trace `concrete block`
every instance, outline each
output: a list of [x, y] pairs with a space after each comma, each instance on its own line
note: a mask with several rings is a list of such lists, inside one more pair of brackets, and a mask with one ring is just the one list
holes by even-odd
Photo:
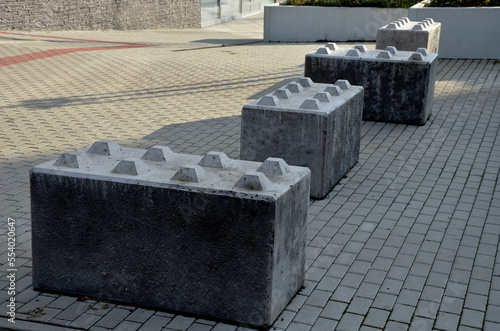
[[[422, 48], [410, 52], [397, 50], [394, 46], [389, 46], [382, 50], [368, 50], [360, 53], [358, 49], [340, 49], [327, 54], [320, 54], [313, 52], [306, 55], [305, 74], [317, 83], [333, 83], [340, 79], [346, 79], [352, 84], [365, 87], [364, 97], [363, 120], [419, 125], [424, 125], [431, 113], [434, 94], [435, 78], [437, 67], [437, 54], [429, 52]], [[357, 51], [357, 56], [350, 55]]]
[[393, 46], [402, 51], [414, 51], [418, 48], [425, 48], [433, 53], [438, 53], [441, 28], [441, 23], [438, 23], [431, 19], [427, 19], [418, 22], [412, 21], [405, 17], [405, 18], [394, 21], [378, 29], [376, 39], [376, 49], [384, 49], [388, 46]]
[[[241, 159], [246, 160], [257, 161], [261, 162], [271, 157], [281, 158], [289, 164], [311, 168], [311, 197], [318, 199], [325, 197], [333, 187], [359, 159], [361, 120], [363, 101], [363, 88], [359, 86], [351, 86], [347, 80], [339, 80], [333, 84], [321, 84], [314, 82], [309, 78], [300, 78], [295, 82], [290, 83], [276, 91], [286, 90], [290, 88], [298, 91], [297, 86], [301, 87], [300, 92], [290, 91], [287, 98], [279, 99], [279, 103], [275, 105], [265, 105], [261, 103], [265, 96], [244, 106], [242, 111], [241, 128]], [[275, 92], [268, 95], [277, 95]]]
[[83, 296], [214, 318], [261, 327], [270, 326], [304, 283], [305, 271], [306, 224], [309, 204], [310, 169], [290, 165], [280, 158], [269, 158], [262, 163], [229, 159], [223, 152], [210, 152], [203, 156], [178, 154], [163, 146], [154, 146], [146, 150], [120, 147], [116, 142], [102, 140], [88, 148], [64, 154], [59, 158], [34, 167], [30, 173], [32, 217], [33, 287], [38, 290]]

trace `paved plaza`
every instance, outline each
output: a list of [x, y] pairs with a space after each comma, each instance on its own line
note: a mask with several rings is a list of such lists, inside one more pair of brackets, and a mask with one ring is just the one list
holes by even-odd
[[[242, 331], [251, 329], [245, 326], [95, 300], [34, 291], [32, 287], [29, 172], [33, 166], [57, 157], [63, 152], [83, 148], [100, 139], [111, 139], [126, 147], [147, 148], [156, 144], [169, 146], [173, 151], [200, 155], [210, 151], [222, 151], [233, 158], [239, 158], [240, 116], [242, 106], [303, 75], [305, 54], [324, 44], [320, 43], [264, 43], [262, 14], [201, 29], [132, 31], [0, 32], [0, 329], [31, 330], [135, 330]], [[500, 180], [500, 62], [492, 60], [443, 60], [439, 61], [432, 115], [424, 127], [363, 121], [360, 160], [324, 200], [311, 201], [309, 210], [306, 284], [269, 329], [293, 331], [372, 330], [500, 330]], [[16, 242], [15, 325], [7, 321], [10, 282], [7, 276], [9, 218], [15, 220]]]

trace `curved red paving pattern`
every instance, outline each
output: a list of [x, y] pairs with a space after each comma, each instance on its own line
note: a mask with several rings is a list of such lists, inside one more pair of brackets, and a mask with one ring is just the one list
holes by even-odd
[[99, 43], [118, 44], [117, 46], [87, 47], [59, 49], [54, 49], [43, 51], [19, 55], [2, 58], [0, 58], [0, 67], [12, 65], [46, 58], [67, 54], [78, 52], [96, 51], [103, 50], [112, 50], [133, 48], [152, 47], [157, 45], [119, 42], [112, 42], [97, 40], [92, 40], [71, 38], [36, 35], [4, 32], [0, 32], [0, 34], [15, 35], [31, 37], [36, 37], [67, 40], [74, 41], [95, 42]]

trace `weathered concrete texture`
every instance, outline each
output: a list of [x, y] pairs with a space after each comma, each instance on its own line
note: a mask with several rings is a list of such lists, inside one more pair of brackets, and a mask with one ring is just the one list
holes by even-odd
[[25, 0], [0, 0], [0, 30], [83, 30], [116, 29], [122, 30], [135, 29], [201, 27], [201, 5], [199, 0], [94, 0], [86, 1], [82, 0], [72, 1], [55, 0], [49, 1]]
[[301, 78], [243, 107], [241, 123], [241, 158], [245, 160], [262, 161], [269, 157], [278, 157], [293, 165], [311, 168], [311, 198], [323, 198], [357, 161], [359, 156], [361, 117], [363, 105], [363, 88], [359, 86], [351, 86], [347, 81], [340, 81], [335, 85], [314, 83], [308, 78]]
[[393, 46], [402, 51], [414, 51], [419, 48], [426, 48], [429, 52], [438, 53], [439, 47], [439, 41], [441, 29], [441, 23], [435, 22], [432, 18], [428, 18], [422, 21], [411, 21], [406, 17], [404, 17], [380, 28], [377, 33], [376, 42], [376, 49], [384, 50], [387, 46]]
[[270, 159], [263, 163], [231, 160], [225, 154], [213, 152], [200, 156], [173, 153], [165, 146], [155, 146], [147, 150], [122, 148], [112, 141], [99, 141], [91, 148], [69, 153], [34, 168], [31, 173], [33, 285], [36, 289], [98, 298], [199, 315], [258, 326], [270, 325], [304, 283], [306, 228], [309, 198], [310, 169], [290, 166], [280, 159]]
[[323, 47], [306, 55], [305, 75], [317, 82], [326, 83], [332, 83], [339, 79], [347, 79], [351, 84], [360, 85], [365, 88], [363, 115], [363, 120], [400, 123], [405, 124], [424, 125], [431, 113], [434, 93], [435, 77], [437, 65], [437, 54], [428, 52], [424, 49], [419, 49], [415, 52], [398, 51], [393, 47], [389, 47], [385, 50], [368, 50], [363, 46], [357, 46], [353, 49], [343, 49], [330, 45]]

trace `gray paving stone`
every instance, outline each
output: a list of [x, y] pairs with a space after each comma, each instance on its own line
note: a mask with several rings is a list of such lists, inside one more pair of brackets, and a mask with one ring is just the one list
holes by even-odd
[[[480, 295], [469, 292], [466, 296], [464, 307], [465, 308], [482, 311], [486, 311], [486, 306], [488, 302], [488, 297], [483, 295]], [[489, 297], [492, 297], [491, 293]]]
[[409, 324], [411, 321], [415, 308], [414, 306], [410, 306], [402, 304], [396, 304], [393, 309], [389, 319], [393, 321], [401, 322], [402, 323]]
[[397, 299], [397, 295], [379, 292], [376, 296], [374, 301], [373, 302], [372, 307], [378, 308], [391, 311]]
[[172, 318], [163, 316], [153, 315], [146, 322], [142, 324], [141, 328], [138, 330], [142, 331], [146, 331], [149, 330], [153, 331], [162, 330], [164, 326], [165, 326], [172, 320], [170, 319]]
[[330, 319], [322, 318], [318, 318], [311, 330], [312, 331], [331, 331], [335, 330], [338, 323], [337, 321]]
[[287, 330], [292, 331], [308, 331], [312, 328], [311, 327], [310, 325], [302, 324], [294, 322], [292, 322], [287, 329]]
[[474, 310], [467, 309], [463, 309], [460, 324], [466, 326], [478, 328], [482, 328], [483, 322], [483, 320], [485, 316], [484, 312], [482, 312]]
[[130, 311], [128, 310], [118, 308], [114, 308], [100, 319], [99, 320], [95, 325], [100, 327], [109, 328], [113, 328], [117, 326], [119, 324], [129, 315], [130, 315]]
[[389, 321], [386, 325], [386, 329], [389, 330], [400, 331], [404, 331], [408, 330], [409, 325], [393, 321]]
[[410, 331], [414, 331], [431, 330], [434, 322], [432, 319], [429, 319], [421, 317], [416, 316], [412, 321], [412, 322], [409, 329]]
[[328, 291], [314, 290], [313, 290], [309, 296], [305, 303], [306, 305], [318, 307], [323, 308], [327, 303], [332, 294], [332, 293]]
[[369, 310], [368, 314], [363, 322], [364, 325], [367, 325], [372, 327], [379, 328], [383, 329], [384, 328], [389, 317], [390, 311], [377, 309], [373, 308]]
[[439, 313], [437, 317], [436, 322], [434, 327], [437, 329], [444, 330], [457, 330], [459, 324], [460, 316], [461, 315], [457, 315], [446, 313]]
[[101, 316], [87, 313], [84, 313], [77, 318], [69, 324], [69, 326], [74, 327], [87, 329], [94, 325], [100, 318], [101, 320]]
[[347, 313], [342, 316], [342, 317], [337, 325], [336, 330], [342, 331], [347, 330], [345, 331], [359, 329], [362, 322], [364, 318], [364, 316], [352, 314], [351, 313]]
[[485, 320], [491, 322], [500, 323], [500, 306], [494, 305], [488, 305], [487, 307]]
[[232, 325], [221, 323], [217, 323], [212, 329], [212, 331], [232, 331], [236, 330], [237, 327]]
[[211, 325], [197, 323], [194, 323], [186, 330], [191, 331], [209, 331], [214, 327]]
[[369, 309], [372, 304], [373, 300], [356, 296], [351, 300], [351, 301], [348, 307], [347, 312], [348, 312], [361, 315], [366, 315]]
[[339, 285], [331, 297], [331, 300], [344, 302], [349, 303], [357, 290], [356, 288], [343, 286]]
[[300, 310], [295, 317], [293, 321], [298, 323], [310, 325], [313, 325], [318, 317], [322, 311], [322, 309], [318, 307], [310, 306], [306, 304]]
[[340, 319], [343, 315], [348, 305], [347, 303], [336, 301], [329, 301], [323, 310], [320, 314], [320, 317], [328, 318], [336, 320], [340, 320]]

